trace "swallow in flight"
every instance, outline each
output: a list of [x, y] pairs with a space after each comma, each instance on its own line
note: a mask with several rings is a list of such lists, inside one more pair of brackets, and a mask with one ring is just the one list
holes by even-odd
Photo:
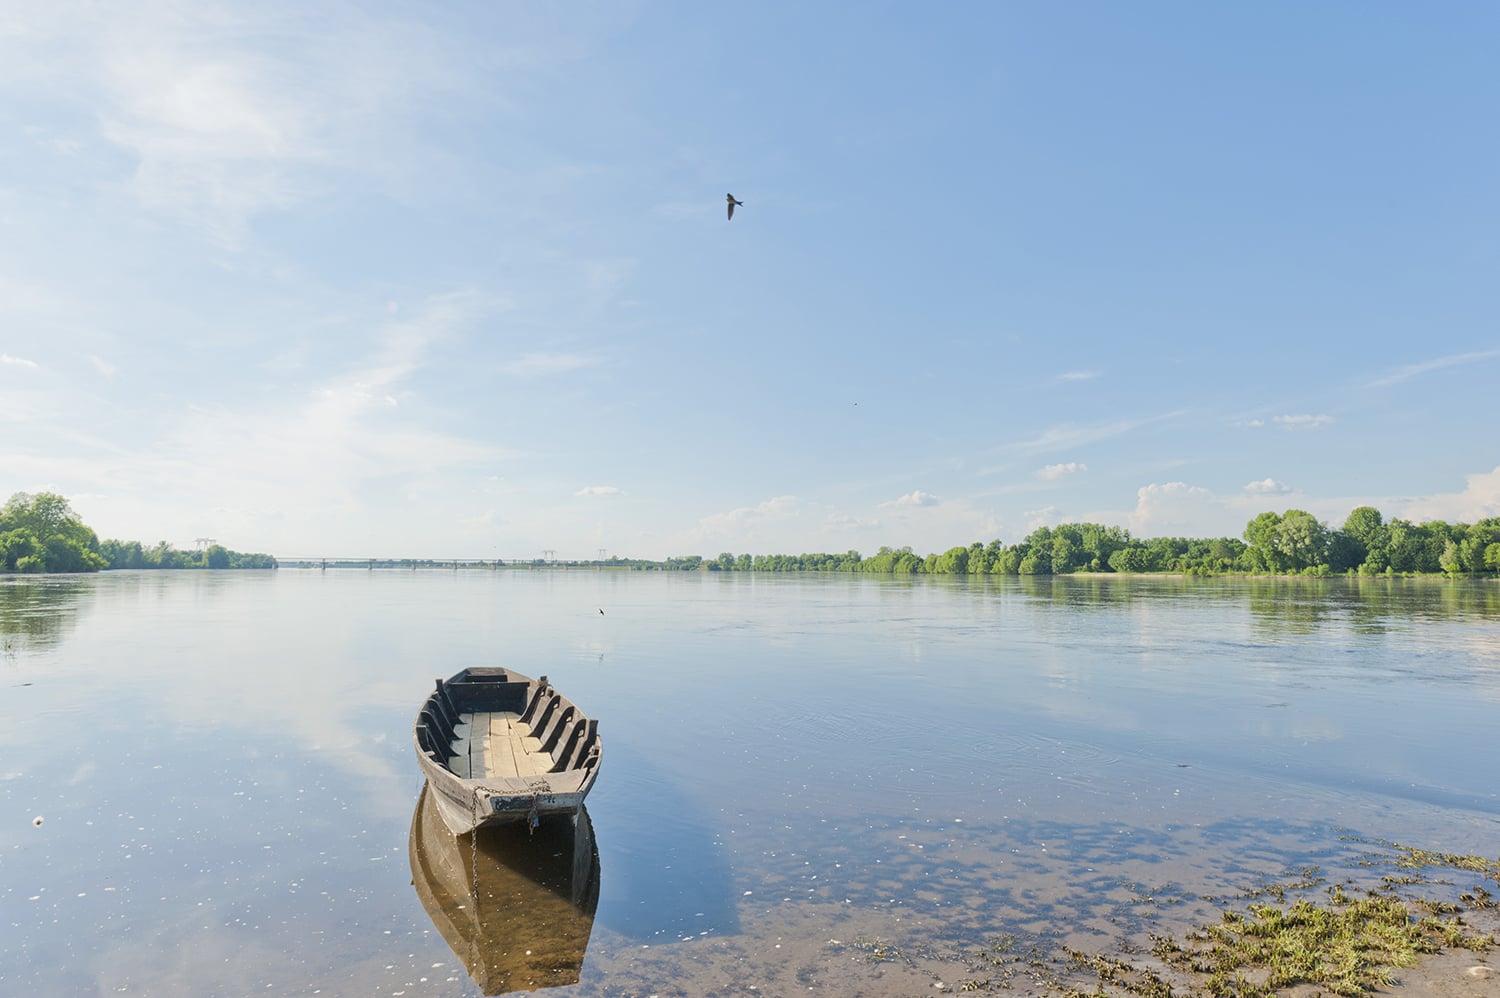
[[732, 194], [727, 194], [726, 196], [728, 204], [728, 219], [732, 220], [734, 210], [737, 205], [743, 205], [742, 201], [736, 200]]

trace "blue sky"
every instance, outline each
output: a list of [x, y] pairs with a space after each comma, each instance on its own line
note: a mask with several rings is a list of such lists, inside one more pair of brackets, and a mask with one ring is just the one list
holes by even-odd
[[[834, 5], [568, 4], [48, 3], [9, 5], [0, 28], [0, 492], [59, 491], [101, 536], [301, 555], [564, 557], [827, 551], [909, 545], [923, 553], [1088, 518], [1140, 534], [1237, 535], [1258, 511], [1306, 508], [1336, 526], [1360, 503], [1415, 520], [1500, 516], [1500, 279], [1500, 76], [1493, 67], [1500, 9], [1488, 4], [1266, 3]], [[725, 192], [745, 202], [726, 222]]]

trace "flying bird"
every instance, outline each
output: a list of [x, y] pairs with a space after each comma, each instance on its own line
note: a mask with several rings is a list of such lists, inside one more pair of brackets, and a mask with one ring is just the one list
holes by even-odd
[[728, 210], [727, 214], [728, 220], [732, 220], [735, 207], [738, 205], [743, 205], [742, 201], [736, 200], [732, 194], [727, 194]]

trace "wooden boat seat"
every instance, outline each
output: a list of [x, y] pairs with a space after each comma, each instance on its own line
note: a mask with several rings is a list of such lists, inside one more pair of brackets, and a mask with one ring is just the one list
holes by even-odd
[[531, 777], [549, 773], [554, 765], [553, 757], [543, 750], [541, 741], [534, 736], [529, 726], [520, 720], [520, 714], [511, 712], [477, 712], [461, 714], [454, 728], [449, 764], [454, 774], [467, 779]]

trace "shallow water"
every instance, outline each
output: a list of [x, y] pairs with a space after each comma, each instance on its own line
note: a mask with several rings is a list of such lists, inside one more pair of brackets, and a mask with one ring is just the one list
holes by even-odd
[[[1492, 582], [1124, 579], [903, 580], [831, 577], [530, 571], [271, 573], [113, 573], [82, 578], [0, 578], [0, 901], [0, 994], [471, 995], [481, 991], [414, 891], [409, 845], [420, 788], [410, 724], [433, 679], [472, 664], [501, 664], [550, 679], [602, 725], [604, 768], [588, 803], [598, 855], [597, 903], [577, 981], [548, 995], [931, 993], [938, 973], [979, 976], [972, 954], [1001, 944], [1051, 960], [1066, 947], [1117, 949], [1205, 916], [1204, 895], [1229, 896], [1309, 866], [1358, 872], [1363, 839], [1494, 857], [1499, 851], [1500, 586]], [[1024, 994], [1024, 963], [1002, 972]]]

